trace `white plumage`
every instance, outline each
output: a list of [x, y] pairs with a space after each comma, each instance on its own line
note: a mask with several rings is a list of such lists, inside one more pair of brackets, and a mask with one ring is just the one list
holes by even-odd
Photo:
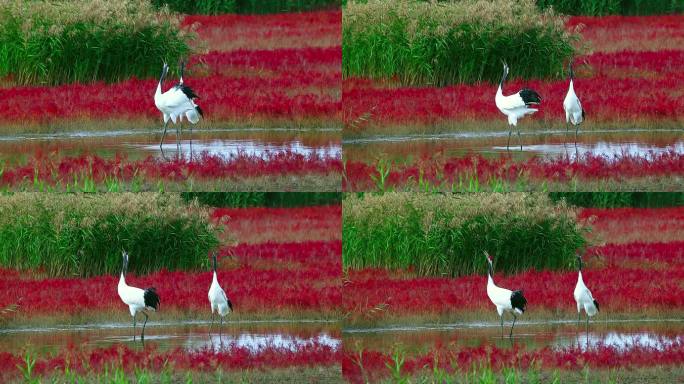
[[148, 288], [144, 290], [139, 288], [127, 285], [125, 279], [128, 263], [128, 253], [122, 251], [123, 261], [122, 271], [118, 285], [118, 294], [123, 302], [129, 306], [130, 313], [133, 318], [133, 326], [134, 340], [135, 336], [136, 316], [138, 312], [142, 312], [145, 316], [145, 320], [142, 331], [141, 339], [144, 339], [144, 332], [146, 323], [148, 319], [148, 315], [145, 311], [157, 311], [160, 301], [160, 300], [154, 287]]
[[218, 282], [217, 277], [217, 257], [214, 252], [213, 259], [213, 278], [208, 292], [208, 296], [211, 307], [212, 315], [212, 326], [214, 321], [214, 315], [218, 314], [220, 318], [220, 326], [222, 326], [222, 318], [232, 312], [232, 304]]
[[[161, 148], [166, 132], [169, 120], [175, 124], [181, 124], [184, 116], [191, 123], [196, 125], [203, 113], [200, 107], [195, 103], [194, 99], [198, 98], [194, 91], [183, 83], [182, 76], [185, 63], [181, 62], [180, 79], [179, 83], [162, 94], [162, 83], [168, 71], [168, 65], [164, 62], [162, 73], [154, 96], [155, 106], [159, 109], [163, 116], [164, 124], [162, 137], [160, 143]], [[179, 142], [182, 128], [180, 126], [177, 130], [177, 142]]]
[[[504, 61], [503, 66], [503, 74], [495, 98], [495, 102], [498, 109], [507, 117], [509, 125], [509, 134], [508, 138], [507, 149], [509, 148], [511, 135], [513, 126], [517, 127], [517, 123], [519, 119], [527, 115], [537, 112], [539, 110], [529, 107], [532, 105], [537, 105], [541, 102], [541, 98], [537, 92], [529, 89], [523, 89], [516, 93], [508, 96], [503, 95], [502, 88], [510, 70], [508, 66]], [[522, 143], [520, 137], [520, 132], [518, 129], [518, 137], [522, 148]]]
[[574, 87], [574, 74], [571, 61], [569, 68], [569, 88], [563, 103], [563, 107], [566, 115], [566, 135], [570, 124], [574, 125], [576, 129], [575, 142], [577, 142], [578, 131], [579, 125], [583, 122], [585, 114], [580, 101], [575, 92]]
[[491, 302], [495, 305], [501, 321], [501, 326], [502, 336], [503, 338], [503, 317], [504, 313], [509, 312], [513, 315], [514, 319], [510, 330], [509, 337], [512, 337], [512, 332], [517, 316], [523, 314], [525, 310], [527, 302], [521, 291], [511, 291], [511, 290], [499, 287], [493, 282], [493, 264], [491, 258], [485, 250], [485, 254], [488, 264], [488, 273], [487, 294]]
[[573, 294], [577, 305], [578, 317], [578, 324], [580, 319], [581, 310], [584, 310], [587, 316], [587, 331], [588, 329], [588, 325], [589, 317], [596, 315], [599, 310], [599, 304], [593, 297], [591, 292], [584, 283], [582, 275], [582, 261], [581, 256], [577, 256], [579, 269], [578, 274], [578, 279]]

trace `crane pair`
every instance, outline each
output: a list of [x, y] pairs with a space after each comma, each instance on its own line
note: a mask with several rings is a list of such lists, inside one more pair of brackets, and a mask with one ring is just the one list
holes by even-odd
[[[144, 340], [144, 332], [148, 317], [147, 311], [156, 311], [159, 309], [160, 297], [153, 286], [144, 290], [139, 288], [127, 285], [125, 280], [129, 259], [127, 252], [122, 251], [123, 263], [120, 279], [118, 285], [118, 293], [122, 301], [129, 306], [130, 313], [133, 318], [133, 332], [135, 341], [136, 314], [140, 311], [145, 317], [140, 340]], [[210, 302], [212, 313], [210, 330], [214, 323], [214, 318], [215, 314], [219, 315], [220, 321], [219, 330], [221, 329], [223, 317], [229, 314], [233, 309], [232, 303], [218, 283], [217, 276], [217, 256], [215, 252], [213, 255], [213, 278], [208, 293], [208, 297]]]
[[[162, 114], [164, 122], [163, 131], [160, 143], [160, 149], [163, 155], [162, 145], [165, 137], [169, 120], [178, 125], [176, 135], [177, 148], [180, 149], [180, 139], [182, 132], [182, 121], [184, 117], [192, 124], [196, 124], [203, 115], [203, 111], [195, 102], [199, 97], [190, 87], [184, 84], [183, 77], [185, 62], [181, 61], [179, 64], [180, 72], [179, 82], [167, 91], [162, 93], [162, 84], [168, 72], [168, 64], [164, 61], [161, 75], [156, 90], [154, 97], [154, 101], [157, 108]], [[190, 125], [190, 133], [192, 138], [192, 125]]]
[[[513, 291], [499, 287], [493, 282], [493, 262], [491, 257], [486, 250], [484, 253], [488, 263], [488, 273], [487, 294], [491, 302], [495, 305], [501, 321], [501, 336], [504, 337], [503, 328], [503, 313], [510, 312], [513, 316], [513, 322], [508, 336], [512, 338], [512, 332], [518, 315], [522, 315], [526, 311], [527, 301], [523, 294], [522, 290]], [[578, 265], [579, 270], [578, 279], [573, 294], [575, 300], [577, 305], [578, 317], [578, 325], [582, 308], [587, 315], [586, 320], [586, 328], [588, 334], [588, 325], [589, 317], [597, 314], [599, 310], [599, 304], [593, 297], [590, 291], [586, 286], [582, 277], [582, 259], [580, 255], [577, 255]]]
[[[495, 103], [498, 109], [507, 117], [509, 125], [509, 132], [507, 146], [507, 150], [509, 149], [511, 136], [513, 127], [517, 127], [517, 120], [527, 115], [531, 115], [539, 110], [531, 107], [541, 104], [542, 98], [536, 91], [525, 88], [514, 94], [506, 96], [503, 95], [502, 87], [509, 73], [509, 67], [505, 61], [502, 61], [503, 67], [503, 73], [495, 98]], [[578, 131], [579, 125], [584, 121], [585, 114], [580, 101], [574, 90], [574, 73], [571, 62], [569, 66], [569, 88], [563, 103], [563, 107], [566, 115], [566, 136], [571, 123], [576, 128], [575, 143], [577, 142]], [[518, 128], [518, 137], [522, 151], [523, 147], [520, 137], [520, 131]]]

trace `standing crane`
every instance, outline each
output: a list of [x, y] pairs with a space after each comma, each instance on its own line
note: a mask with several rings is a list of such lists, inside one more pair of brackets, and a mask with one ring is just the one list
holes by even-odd
[[593, 297], [590, 291], [584, 283], [582, 275], [582, 269], [583, 263], [581, 255], [577, 255], [578, 267], [578, 279], [573, 294], [577, 305], [578, 317], [577, 323], [579, 327], [581, 311], [584, 308], [586, 315], [586, 329], [588, 335], [589, 317], [596, 315], [599, 311], [599, 304]]
[[[509, 73], [509, 66], [503, 61], [503, 73], [495, 98], [495, 103], [497, 107], [503, 114], [507, 116], [509, 125], [509, 132], [507, 146], [507, 151], [509, 148], [513, 125], [517, 127], [517, 120], [529, 114], [539, 111], [529, 106], [541, 104], [541, 97], [536, 91], [525, 88], [514, 94], [508, 96], [504, 96], [502, 90], [503, 85]], [[520, 136], [520, 131], [518, 128], [518, 136], [522, 150], [522, 142]]]
[[495, 305], [501, 320], [501, 326], [502, 338], [504, 337], [503, 328], [503, 314], [506, 312], [510, 312], [513, 316], [514, 319], [510, 330], [509, 337], [512, 337], [512, 333], [518, 314], [522, 315], [526, 309], [527, 301], [521, 290], [512, 291], [507, 289], [496, 286], [493, 280], [493, 262], [487, 251], [484, 252], [488, 263], [488, 273], [487, 294], [491, 302]]
[[223, 317], [232, 312], [233, 308], [231, 302], [219, 284], [217, 278], [217, 256], [215, 252], [213, 254], [213, 278], [208, 293], [208, 297], [211, 305], [212, 317], [210, 329], [213, 326], [215, 313], [219, 314], [220, 322], [219, 331], [221, 330]]
[[145, 311], [157, 311], [160, 303], [160, 299], [154, 287], [147, 288], [145, 290], [127, 285], [125, 278], [127, 270], [129, 258], [127, 252], [122, 251], [123, 261], [122, 271], [118, 285], [118, 293], [122, 301], [129, 306], [130, 313], [133, 318], [133, 335], [135, 341], [135, 336], [136, 316], [138, 312], [142, 312], [145, 316], [145, 321], [143, 325], [141, 336], [141, 340], [144, 340], [144, 332], [146, 324], [148, 320], [148, 315]]
[[161, 76], [154, 97], [156, 107], [162, 112], [164, 123], [162, 137], [160, 143], [161, 150], [166, 133], [169, 120], [171, 120], [175, 125], [178, 121], [176, 140], [179, 147], [182, 129], [181, 125], [183, 116], [187, 118], [190, 123], [196, 124], [203, 115], [202, 109], [196, 104], [194, 100], [199, 98], [191, 88], [184, 84], [182, 79], [185, 63], [181, 62], [180, 82], [162, 94], [162, 83], [168, 72], [168, 65], [164, 62]]
[[563, 103], [563, 107], [566, 115], [566, 137], [569, 130], [570, 123], [576, 127], [575, 144], [577, 144], [578, 130], [585, 117], [585, 113], [582, 107], [581, 103], [574, 90], [574, 86], [573, 82], [574, 76], [573, 65], [570, 61], [569, 70], [569, 86], [568, 91]]

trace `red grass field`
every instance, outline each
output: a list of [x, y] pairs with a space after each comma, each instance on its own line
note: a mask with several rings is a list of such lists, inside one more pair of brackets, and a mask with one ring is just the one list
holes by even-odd
[[[571, 18], [568, 23], [569, 29], [583, 24], [582, 34], [587, 44], [585, 55], [575, 58], [576, 72], [575, 88], [586, 112], [588, 123], [604, 122], [633, 124], [637, 121], [650, 123], [682, 121], [684, 108], [684, 72], [682, 68], [684, 53], [681, 49], [684, 32], [684, 15], [647, 17], [589, 17]], [[461, 121], [504, 121], [493, 102], [496, 84], [458, 85], [440, 88], [426, 87], [401, 87], [389, 82], [352, 78], [343, 80], [344, 114], [347, 135], [361, 134], [370, 127], [375, 131], [389, 132], [396, 126], [429, 126]], [[567, 90], [567, 80], [548, 81], [536, 80], [527, 81], [513, 80], [506, 84], [509, 89], [518, 89], [524, 86], [537, 90], [543, 99], [540, 109], [531, 119], [543, 121], [544, 126], [564, 124], [563, 100]], [[369, 111], [372, 116], [369, 124], [350, 124]]]
[[[276, 122], [297, 126], [308, 123], [330, 126], [341, 120], [341, 95], [340, 88], [341, 70], [340, 27], [342, 14], [338, 11], [286, 14], [268, 16], [187, 16], [185, 26], [195, 25], [201, 51], [190, 59], [186, 81], [201, 97], [199, 103], [205, 111], [207, 122], [233, 122], [245, 126]], [[1, 90], [13, 96], [0, 101], [3, 112], [0, 123], [58, 124], [64, 120], [81, 120], [95, 122], [106, 119], [136, 121], [145, 121], [148, 126], [161, 121], [160, 113], [156, 110], [152, 98], [158, 79], [132, 79], [113, 84], [72, 84], [53, 87], [6, 87]], [[169, 88], [174, 80], [171, 74], [165, 88]]]
[[[339, 284], [341, 276], [341, 245], [339, 225], [341, 218], [341, 206], [282, 209], [251, 208], [243, 209], [215, 209], [214, 217], [223, 221], [235, 243], [225, 245], [220, 249], [218, 277], [236, 309], [235, 318], [333, 318], [339, 315], [342, 298]], [[12, 317], [38, 319], [42, 317], [83, 318], [105, 314], [123, 319], [130, 316], [115, 292], [119, 277], [106, 275], [86, 279], [76, 278], [42, 278], [40, 271], [26, 272], [2, 270], [0, 274], [0, 290], [5, 293], [0, 299], [0, 309], [19, 302], [19, 309]], [[206, 295], [211, 279], [211, 271], [160, 271], [144, 276], [131, 275], [126, 279], [131, 285], [156, 287], [161, 297], [161, 309], [157, 316], [162, 320], [165, 316], [203, 319], [209, 316], [209, 305]], [[103, 292], [103, 295], [93, 295], [88, 292]], [[273, 228], [276, 222], [281, 228]]]
[[[595, 245], [586, 251], [584, 277], [594, 296], [601, 304], [601, 310], [610, 313], [612, 317], [637, 317], [681, 312], [684, 307], [684, 240], [681, 221], [676, 219], [684, 214], [684, 207], [663, 209], [589, 209], [581, 211], [580, 217], [593, 220]], [[486, 297], [486, 275], [477, 275], [454, 278], [417, 277], [410, 271], [391, 271], [380, 269], [349, 270], [344, 278], [345, 309], [352, 320], [363, 322], [372, 321], [391, 321], [409, 318], [434, 319], [466, 316], [470, 313], [486, 313], [492, 309]], [[557, 317], [573, 316], [576, 310], [572, 294], [577, 278], [577, 271], [531, 271], [508, 276], [497, 274], [494, 280], [501, 286], [519, 287], [533, 300], [528, 300], [528, 311], [536, 316]], [[644, 221], [645, 232], [635, 223]], [[633, 301], [635, 297], [648, 297], [648, 300]], [[473, 295], [462, 295], [461, 292], [473, 292]]]

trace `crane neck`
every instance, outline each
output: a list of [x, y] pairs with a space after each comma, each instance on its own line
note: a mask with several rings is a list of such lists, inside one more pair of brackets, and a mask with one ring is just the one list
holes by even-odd
[[120, 286], [125, 286], [127, 285], [125, 280], [125, 276], [123, 272], [122, 272], [120, 276], [119, 285]]
[[212, 284], [218, 284], [217, 275], [216, 271], [214, 269], [213, 275]]
[[572, 91], [574, 94], [574, 87], [573, 80], [571, 77], [569, 84], [569, 91]]

